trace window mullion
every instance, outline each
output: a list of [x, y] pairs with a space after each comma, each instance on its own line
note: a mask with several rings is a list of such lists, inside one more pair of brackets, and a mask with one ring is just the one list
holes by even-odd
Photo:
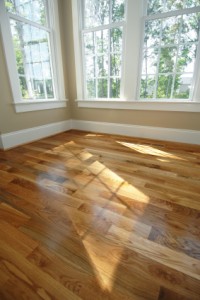
[[200, 6], [195, 6], [197, 7], [189, 8], [188, 8], [177, 10], [166, 12], [155, 14], [145, 16], [145, 20], [149, 20], [162, 19], [172, 17], [174, 16], [178, 16], [182, 15], [195, 13], [200, 12]]
[[99, 31], [107, 29], [122, 27], [124, 26], [125, 22], [123, 21], [115, 23], [104, 25], [98, 26], [89, 28], [85, 28], [81, 31], [84, 33], [89, 33], [95, 31]]
[[33, 21], [27, 19], [18, 15], [8, 12], [8, 14], [9, 18], [13, 19], [17, 21], [25, 23], [38, 28], [49, 32], [51, 31], [50, 28], [39, 24]]

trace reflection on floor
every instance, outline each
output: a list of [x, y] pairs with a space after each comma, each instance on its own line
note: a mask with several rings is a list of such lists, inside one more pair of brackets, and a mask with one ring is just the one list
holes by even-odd
[[200, 299], [200, 147], [189, 145], [75, 131], [70, 131], [4, 152], [0, 152], [0, 299], [53, 299], [64, 300], [83, 299], [87, 300], [110, 299], [128, 300], [151, 299]]

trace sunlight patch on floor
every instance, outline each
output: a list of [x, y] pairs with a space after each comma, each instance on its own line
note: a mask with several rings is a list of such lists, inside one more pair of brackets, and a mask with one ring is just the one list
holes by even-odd
[[104, 135], [100, 134], [90, 133], [91, 134], [87, 134], [84, 136], [89, 137], [99, 137]]
[[113, 287], [115, 283], [115, 273], [117, 272], [118, 266], [120, 262], [120, 259], [123, 253], [123, 247], [119, 249], [118, 250], [118, 258], [111, 261], [110, 262], [109, 255], [106, 254], [106, 251], [102, 251], [100, 255], [99, 251], [95, 251], [98, 246], [94, 246], [95, 244], [95, 240], [94, 238], [93, 243], [83, 239], [83, 243], [89, 257], [90, 258], [94, 273], [102, 290], [110, 292], [112, 292]]
[[147, 203], [149, 202], [149, 196], [148, 196], [137, 188], [127, 182], [125, 182], [119, 189], [117, 193], [117, 195], [121, 195], [140, 202]]
[[175, 155], [168, 152], [167, 152], [160, 150], [148, 145], [142, 145], [130, 143], [123, 142], [117, 141], [117, 143], [134, 150], [140, 153], [145, 154], [156, 156], [159, 156], [163, 157], [176, 159], [181, 160], [186, 160]]
[[[74, 180], [83, 184], [82, 193], [87, 192], [92, 199], [97, 198], [101, 201], [103, 200], [103, 207], [94, 204], [93, 200], [83, 207], [66, 209], [68, 216], [72, 223], [74, 228], [81, 239], [96, 277], [101, 288], [105, 291], [112, 292], [116, 278], [115, 278], [120, 266], [124, 250], [124, 246], [118, 247], [118, 239], [113, 231], [109, 231], [109, 229], [118, 228], [123, 234], [123, 244], [129, 243], [129, 238], [132, 233], [138, 234], [143, 237], [148, 237], [150, 230], [149, 226], [140, 223], [136, 216], [134, 220], [123, 217], [126, 211], [135, 201], [139, 201], [148, 204], [150, 198], [138, 188], [129, 183], [123, 178], [100, 162], [99, 161], [95, 161], [85, 168]], [[116, 213], [108, 209], [109, 203], [113, 203], [113, 197], [119, 198], [123, 198], [120, 202], [121, 208]], [[101, 236], [108, 237], [108, 242], [102, 241]], [[108, 193], [108, 195], [101, 199], [103, 192]]]

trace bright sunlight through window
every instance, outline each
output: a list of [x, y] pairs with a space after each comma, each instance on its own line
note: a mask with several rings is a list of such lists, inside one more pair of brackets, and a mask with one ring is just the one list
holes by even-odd
[[50, 29], [48, 25], [47, 10], [47, 4], [45, 0], [31, 0], [27, 1], [17, 0], [5, 0], [6, 9], [9, 15], [11, 31], [15, 55], [19, 80], [20, 84], [21, 95], [23, 99], [51, 99], [55, 97], [52, 63], [50, 51]]
[[140, 88], [140, 99], [192, 99], [194, 85], [196, 73], [195, 64], [198, 55], [200, 22], [200, 0], [148, 0], [144, 28], [143, 58]]
[[85, 81], [85, 92], [86, 98], [120, 98], [121, 67], [122, 63], [123, 39], [123, 30], [125, 15], [125, 0], [85, 0], [82, 7], [83, 11], [83, 28], [82, 35], [84, 59], [83, 66]]

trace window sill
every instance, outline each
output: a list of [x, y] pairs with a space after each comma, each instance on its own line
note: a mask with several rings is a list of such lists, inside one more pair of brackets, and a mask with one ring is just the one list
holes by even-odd
[[16, 113], [23, 112], [34, 111], [43, 110], [60, 108], [67, 107], [67, 101], [69, 100], [42, 100], [24, 100], [26, 101], [16, 102], [12, 104], [15, 106]]
[[175, 102], [169, 101], [167, 102], [159, 101], [132, 101], [118, 100], [104, 99], [102, 100], [92, 99], [90, 100], [76, 100], [77, 104], [78, 102], [78, 107], [83, 108], [92, 108], [113, 109], [134, 110], [148, 110], [157, 111], [155, 110], [162, 111], [170, 111], [191, 112], [200, 112], [200, 102], [193, 102], [179, 101]]

